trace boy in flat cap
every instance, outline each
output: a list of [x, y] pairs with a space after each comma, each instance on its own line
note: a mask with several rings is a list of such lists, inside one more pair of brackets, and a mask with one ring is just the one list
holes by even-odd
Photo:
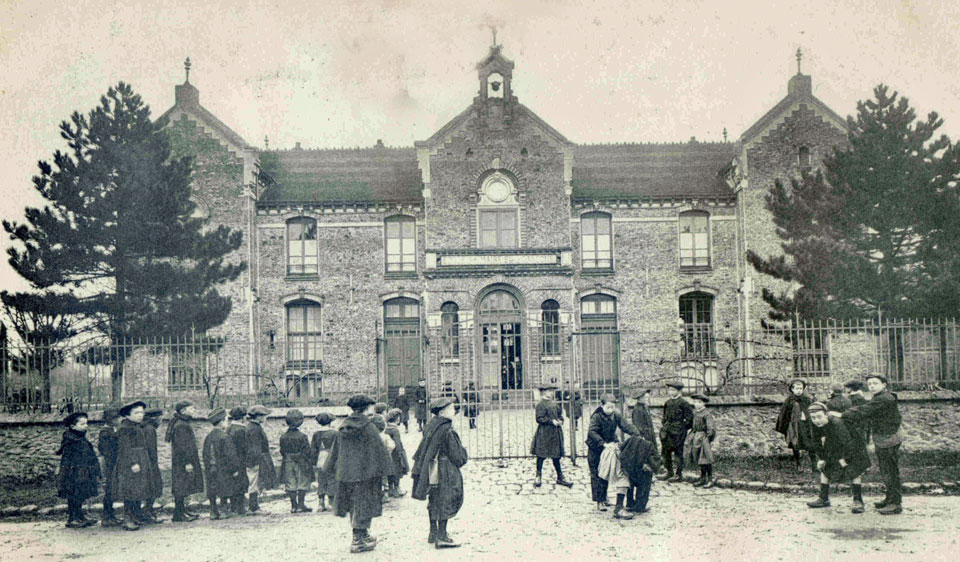
[[551, 458], [555, 470], [557, 485], [572, 487], [572, 483], [565, 480], [560, 463], [560, 458], [564, 456], [563, 419], [561, 406], [552, 399], [556, 389], [555, 385], [545, 384], [539, 387], [540, 399], [535, 409], [535, 418], [538, 426], [531, 445], [531, 454], [536, 457], [536, 475], [534, 485], [539, 488], [542, 484], [542, 470], [545, 458]]
[[424, 379], [420, 379], [415, 393], [416, 405], [416, 409], [415, 413], [419, 432], [423, 432], [424, 426], [427, 420], [427, 394], [426, 382]]
[[159, 467], [157, 430], [161, 420], [162, 410], [158, 408], [152, 408], [145, 411], [144, 420], [141, 425], [146, 440], [147, 450], [150, 461], [150, 467], [148, 477], [149, 496], [145, 501], [142, 511], [143, 517], [141, 523], [149, 524], [160, 523], [164, 520], [157, 515], [155, 508], [156, 499], [162, 495], [163, 485], [162, 474]]
[[115, 480], [114, 488], [117, 495], [124, 503], [124, 521], [122, 526], [124, 530], [132, 531], [140, 529], [138, 522], [143, 520], [141, 502], [150, 498], [150, 480], [151, 466], [145, 434], [141, 426], [144, 416], [146, 404], [140, 400], [122, 406], [119, 413], [123, 418], [118, 434], [118, 458], [114, 476]]
[[[662, 456], [666, 472], [657, 478], [671, 482], [682, 482], [682, 473], [684, 466], [684, 458], [683, 449], [688, 430], [692, 427], [693, 419], [693, 408], [682, 396], [683, 383], [678, 381], [668, 381], [666, 385], [669, 399], [665, 401], [661, 427], [659, 435], [662, 449]], [[676, 458], [677, 465], [675, 473], [673, 462], [674, 454]]]
[[[617, 435], [617, 429], [621, 430], [624, 434], [639, 435], [639, 430], [623, 417], [617, 410], [616, 398], [611, 394], [604, 394], [601, 398], [601, 403], [591, 416], [586, 444], [588, 448], [588, 465], [591, 477], [591, 487], [592, 499], [597, 505], [598, 511], [606, 511], [609, 506], [608, 497], [609, 479], [601, 476], [600, 471], [601, 458], [604, 454], [617, 456], [619, 443]], [[610, 477], [609, 473], [603, 475]]]
[[706, 408], [709, 398], [703, 394], [698, 393], [691, 396], [694, 410], [694, 417], [692, 427], [685, 446], [688, 454], [688, 459], [691, 463], [700, 466], [700, 478], [694, 483], [695, 487], [713, 488], [714, 484], [713, 477], [713, 468], [714, 456], [712, 450], [712, 443], [716, 436], [715, 424], [712, 417]]
[[327, 510], [326, 500], [328, 497], [332, 508], [335, 494], [336, 482], [333, 474], [326, 472], [324, 468], [337, 435], [337, 431], [330, 428], [334, 418], [329, 414], [324, 412], [317, 415], [315, 419], [321, 428], [311, 436], [311, 446], [314, 452], [317, 477], [317, 488], [319, 503], [319, 508], [322, 512]]
[[271, 489], [275, 486], [277, 478], [267, 436], [262, 426], [270, 410], [261, 405], [254, 405], [247, 412], [249, 422], [246, 428], [246, 458], [245, 462], [247, 479], [249, 483], [247, 491], [249, 496], [249, 512], [252, 516], [260, 511], [259, 496], [265, 491]]
[[171, 491], [174, 498], [174, 513], [172, 522], [194, 522], [199, 516], [195, 513], [188, 511], [186, 500], [189, 495], [204, 492], [203, 473], [195, 433], [190, 423], [196, 416], [196, 411], [190, 400], [181, 400], [175, 406], [175, 412], [167, 427], [165, 441], [171, 444]]
[[310, 491], [313, 478], [314, 467], [313, 456], [314, 452], [306, 435], [298, 430], [305, 418], [299, 409], [292, 409], [287, 412], [285, 419], [288, 429], [280, 438], [279, 445], [281, 456], [281, 462], [280, 477], [291, 503], [291, 513], [306, 513], [314, 511], [305, 505], [306, 494]]
[[640, 389], [635, 395], [635, 400], [632, 409], [631, 416], [631, 420], [634, 426], [640, 431], [640, 435], [646, 440], [652, 443], [656, 443], [656, 439], [651, 415], [649, 411], [649, 389]]
[[203, 446], [203, 458], [206, 477], [206, 488], [211, 507], [211, 519], [215, 520], [232, 517], [232, 513], [228, 512], [221, 514], [217, 503], [219, 498], [221, 506], [227, 508], [228, 498], [235, 494], [237, 478], [243, 467], [232, 440], [226, 433], [228, 423], [226, 411], [222, 408], [217, 408], [209, 415], [208, 420], [213, 426], [212, 431], [206, 436]]
[[96, 521], [87, 519], [83, 512], [83, 501], [99, 494], [99, 481], [101, 477], [100, 464], [92, 445], [86, 438], [88, 423], [88, 415], [84, 412], [75, 412], [66, 417], [63, 422], [66, 428], [62, 436], [61, 444], [56, 454], [61, 456], [58, 474], [58, 496], [67, 499], [68, 509], [68, 520], [66, 526], [70, 528], [83, 528], [96, 525]]
[[393, 402], [393, 407], [401, 411], [401, 418], [400, 423], [402, 423], [405, 429], [405, 433], [408, 433], [409, 429], [409, 415], [410, 403], [408, 395], [406, 393], [406, 387], [401, 385], [398, 389], [398, 393]]
[[453, 548], [461, 546], [450, 537], [447, 531], [447, 521], [455, 516], [462, 506], [464, 498], [463, 482], [460, 468], [466, 464], [468, 457], [459, 437], [453, 426], [452, 421], [457, 412], [457, 404], [453, 397], [441, 397], [431, 403], [431, 411], [434, 415], [424, 432], [424, 437], [414, 455], [414, 467], [412, 473], [414, 484], [412, 498], [420, 500], [428, 500], [428, 514], [431, 525], [427, 543], [433, 543], [437, 549], [446, 548]]
[[853, 504], [851, 511], [858, 514], [864, 512], [861, 475], [871, 466], [864, 443], [851, 435], [843, 421], [828, 415], [829, 409], [823, 402], [815, 402], [808, 409], [814, 429], [814, 437], [818, 442], [818, 468], [820, 472], [820, 493], [817, 499], [806, 504], [812, 508], [830, 507], [829, 494], [830, 483], [843, 482], [852, 482]]
[[382, 514], [381, 490], [382, 478], [391, 470], [392, 460], [370, 417], [373, 413], [374, 399], [362, 394], [350, 397], [348, 404], [352, 412], [342, 423], [324, 466], [324, 472], [334, 475], [337, 485], [334, 506], [336, 515], [340, 517], [350, 516], [353, 538], [350, 549], [352, 553], [372, 551], [378, 542], [369, 532], [372, 519]]
[[875, 446], [880, 472], [884, 481], [886, 492], [883, 500], [875, 504], [880, 514], [887, 515], [902, 513], [902, 494], [899, 470], [899, 451], [902, 440], [900, 433], [901, 418], [896, 395], [887, 390], [887, 379], [879, 374], [871, 374], [867, 379], [867, 385], [872, 395], [870, 400], [859, 406], [852, 407], [841, 414], [835, 412], [830, 415], [849, 421], [866, 424], [871, 434]]
[[229, 426], [226, 433], [233, 441], [238, 457], [244, 465], [244, 468], [237, 477], [235, 493], [230, 496], [230, 509], [237, 515], [246, 515], [245, 496], [249, 487], [249, 480], [246, 469], [246, 460], [248, 456], [247, 429], [243, 422], [246, 415], [246, 409], [240, 406], [236, 406], [229, 411]]
[[101, 525], [105, 527], [117, 527], [121, 525], [121, 521], [117, 519], [114, 508], [114, 481], [113, 477], [117, 462], [119, 448], [117, 433], [122, 419], [119, 413], [119, 409], [115, 407], [106, 407], [103, 412], [103, 427], [99, 433], [97, 449], [103, 458], [103, 470], [104, 486], [103, 505]]

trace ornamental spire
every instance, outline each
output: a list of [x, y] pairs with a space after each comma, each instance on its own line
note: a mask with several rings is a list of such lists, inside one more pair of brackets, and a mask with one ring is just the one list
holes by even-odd
[[801, 63], [803, 54], [801, 48], [798, 47], [797, 51], [796, 52], [796, 57], [798, 70], [798, 74], [801, 74]]
[[186, 77], [185, 83], [189, 83], [189, 77], [191, 66], [191, 62], [189, 57], [187, 57], [184, 62], [184, 65]]

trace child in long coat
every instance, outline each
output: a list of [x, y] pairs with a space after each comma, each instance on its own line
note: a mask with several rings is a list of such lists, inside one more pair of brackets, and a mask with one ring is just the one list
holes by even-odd
[[206, 436], [203, 446], [203, 457], [206, 480], [207, 495], [211, 505], [211, 519], [229, 518], [232, 514], [228, 512], [222, 515], [217, 504], [218, 498], [222, 507], [227, 507], [228, 499], [235, 492], [240, 471], [244, 468], [237, 454], [233, 440], [226, 434], [227, 422], [226, 411], [222, 408], [218, 408], [209, 415], [208, 420], [215, 428]]
[[149, 497], [144, 502], [142, 523], [157, 523], [162, 522], [155, 510], [155, 501], [162, 495], [163, 485], [162, 474], [159, 466], [157, 430], [161, 420], [162, 410], [155, 408], [146, 410], [142, 428], [146, 439], [147, 449], [150, 460], [149, 480], [148, 484], [149, 490]]
[[409, 462], [403, 445], [401, 436], [399, 431], [398, 424], [402, 417], [401, 411], [397, 409], [393, 409], [388, 412], [386, 419], [387, 423], [384, 433], [391, 438], [394, 444], [394, 448], [391, 452], [391, 457], [394, 463], [394, 476], [388, 476], [389, 493], [390, 497], [397, 498], [402, 497], [407, 493], [399, 488], [400, 478], [409, 473]]
[[319, 501], [319, 508], [322, 512], [327, 510], [326, 501], [328, 497], [332, 507], [336, 490], [336, 482], [333, 475], [326, 472], [324, 467], [337, 436], [337, 431], [330, 428], [333, 421], [332, 415], [325, 413], [320, 413], [315, 417], [320, 429], [311, 436], [311, 446], [314, 452], [317, 477], [317, 490]]
[[839, 482], [852, 482], [853, 502], [851, 512], [860, 514], [864, 512], [861, 475], [871, 466], [864, 442], [858, 437], [853, 437], [842, 420], [828, 416], [829, 406], [819, 401], [810, 406], [809, 410], [811, 421], [814, 427], [814, 437], [819, 441], [818, 456], [818, 468], [820, 472], [820, 496], [807, 504], [812, 508], [830, 507], [829, 484]]
[[228, 436], [233, 440], [236, 452], [244, 467], [237, 479], [235, 492], [230, 498], [231, 510], [238, 515], [246, 515], [245, 496], [249, 487], [249, 480], [246, 471], [246, 464], [248, 444], [247, 439], [247, 429], [243, 422], [246, 415], [246, 409], [238, 406], [230, 409], [229, 416], [230, 424], [226, 431]]
[[260, 511], [259, 496], [266, 490], [272, 489], [276, 484], [277, 477], [276, 471], [270, 451], [268, 439], [262, 425], [270, 410], [261, 405], [254, 405], [246, 412], [250, 421], [246, 428], [246, 469], [247, 479], [249, 483], [247, 491], [249, 496], [249, 512], [254, 515]]
[[551, 458], [556, 473], [557, 484], [572, 488], [572, 484], [564, 479], [559, 459], [564, 456], [563, 419], [561, 406], [551, 398], [555, 387], [551, 385], [545, 385], [540, 388], [541, 398], [535, 409], [535, 416], [538, 426], [531, 445], [531, 454], [536, 457], [536, 476], [534, 485], [539, 488], [542, 484], [542, 470], [545, 458]]
[[398, 393], [393, 402], [393, 408], [401, 410], [401, 418], [400, 423], [402, 423], [405, 429], [405, 433], [409, 431], [409, 412], [410, 404], [409, 397], [406, 393], [406, 387], [401, 385], [398, 389]]
[[300, 410], [292, 409], [287, 412], [285, 420], [289, 429], [280, 437], [279, 446], [282, 459], [280, 473], [280, 477], [291, 503], [291, 513], [305, 513], [314, 511], [305, 505], [306, 494], [310, 491], [313, 479], [314, 466], [313, 453], [309, 439], [299, 429], [303, 422], [304, 416]]
[[114, 484], [112, 476], [114, 474], [118, 456], [118, 442], [117, 431], [120, 426], [121, 419], [118, 408], [108, 406], [103, 413], [103, 419], [104, 425], [99, 434], [97, 449], [103, 459], [103, 467], [102, 474], [104, 478], [104, 489], [102, 519], [102, 527], [116, 527], [122, 524], [116, 517], [114, 507]]
[[608, 494], [609, 481], [601, 477], [600, 470], [601, 459], [606, 448], [618, 446], [617, 431], [618, 427], [624, 434], [638, 435], [639, 431], [616, 410], [616, 398], [610, 394], [604, 394], [601, 398], [601, 403], [591, 416], [586, 444], [588, 448], [588, 466], [591, 477], [591, 493], [593, 501], [596, 502], [598, 511], [606, 511], [609, 505], [607, 498]]
[[713, 468], [714, 456], [712, 450], [712, 444], [716, 436], [715, 424], [711, 415], [706, 408], [709, 398], [702, 394], [696, 394], [690, 397], [694, 408], [693, 425], [688, 436], [685, 446], [689, 462], [700, 466], [700, 477], [693, 485], [697, 487], [712, 488], [714, 484], [713, 477]]
[[146, 436], [141, 426], [144, 416], [146, 404], [139, 400], [126, 405], [119, 410], [123, 419], [118, 434], [118, 458], [114, 476], [114, 488], [117, 495], [124, 503], [124, 515], [123, 530], [134, 531], [140, 528], [138, 522], [143, 520], [141, 502], [150, 498], [150, 485], [151, 463], [147, 446]]
[[797, 469], [801, 469], [800, 451], [807, 451], [810, 456], [812, 470], [816, 472], [816, 445], [813, 439], [811, 423], [809, 419], [808, 409], [813, 400], [805, 394], [806, 385], [805, 381], [798, 379], [791, 382], [790, 387], [790, 392], [780, 410], [775, 427], [776, 431], [783, 435], [787, 445], [791, 449]]
[[660, 467], [661, 459], [654, 441], [648, 440], [641, 429], [641, 435], [628, 437], [620, 447], [620, 457], [621, 469], [629, 481], [629, 486], [626, 496], [626, 508], [628, 512], [641, 513], [646, 512], [650, 494], [653, 476]]
[[86, 438], [88, 415], [84, 412], [76, 412], [66, 417], [64, 423], [67, 427], [62, 436], [61, 444], [56, 453], [60, 456], [58, 496], [67, 500], [68, 508], [68, 520], [66, 526], [72, 528], [82, 528], [96, 525], [96, 521], [87, 519], [83, 512], [83, 501], [99, 494], [99, 483], [101, 476], [100, 464], [92, 445]]
[[418, 384], [415, 394], [416, 404], [415, 416], [418, 424], [418, 431], [423, 432], [424, 426], [427, 420], [427, 397], [428, 395], [425, 380], [421, 379]]
[[196, 413], [192, 404], [189, 400], [181, 400], [175, 406], [175, 412], [168, 425], [165, 440], [171, 444], [171, 491], [174, 498], [174, 514], [172, 520], [176, 522], [194, 522], [199, 516], [187, 509], [186, 502], [187, 497], [204, 491], [203, 473], [195, 433], [190, 423]]

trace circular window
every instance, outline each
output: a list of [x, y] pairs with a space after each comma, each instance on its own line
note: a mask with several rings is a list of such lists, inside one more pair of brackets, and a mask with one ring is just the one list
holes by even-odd
[[492, 179], [487, 185], [485, 191], [487, 198], [493, 202], [499, 203], [505, 201], [510, 196], [512, 189], [510, 185], [502, 178], [498, 178]]

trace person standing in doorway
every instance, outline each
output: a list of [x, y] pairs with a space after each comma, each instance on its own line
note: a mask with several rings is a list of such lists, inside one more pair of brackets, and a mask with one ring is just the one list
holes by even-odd
[[[660, 432], [661, 450], [665, 473], [659, 476], [658, 479], [674, 482], [681, 482], [684, 465], [683, 449], [687, 434], [693, 423], [693, 408], [682, 396], [683, 383], [679, 381], [671, 381], [666, 383], [668, 399], [664, 404], [664, 410]], [[673, 458], [676, 457], [676, 472], [674, 472]]]
[[398, 393], [393, 402], [393, 407], [401, 411], [401, 417], [400, 421], [405, 429], [405, 433], [409, 433], [409, 414], [410, 404], [408, 395], [406, 393], [406, 387], [401, 385], [398, 389]]

